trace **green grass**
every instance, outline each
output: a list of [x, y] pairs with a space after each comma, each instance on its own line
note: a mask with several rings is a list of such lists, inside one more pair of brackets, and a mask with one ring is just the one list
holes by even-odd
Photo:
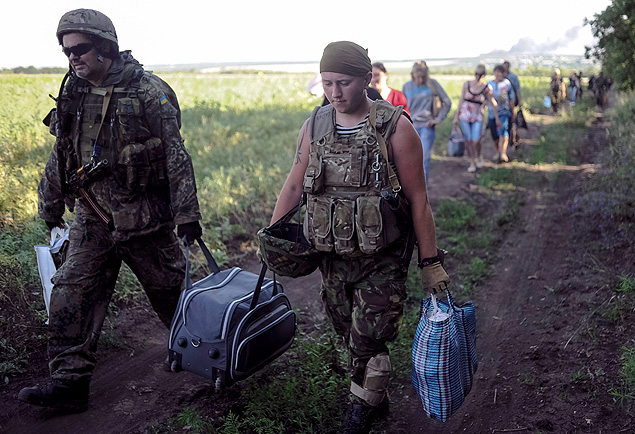
[[635, 166], [635, 93], [619, 95], [615, 100], [614, 106], [609, 112], [611, 117], [610, 142], [607, 148], [601, 155], [602, 173], [585, 184], [585, 189], [576, 199], [574, 207], [580, 217], [597, 222], [596, 230], [601, 233], [602, 241], [596, 248], [620, 252], [632, 250], [635, 245], [635, 202], [633, 194], [635, 190], [635, 178], [633, 170]]
[[515, 190], [523, 181], [523, 175], [518, 168], [496, 168], [498, 169], [484, 172], [478, 177], [478, 185], [493, 189], [504, 190]]
[[454, 282], [454, 287], [459, 289], [458, 295], [469, 297], [475, 295], [475, 290], [479, 285], [489, 274], [489, 268], [494, 257], [492, 256], [486, 259], [479, 256], [491, 253], [495, 240], [494, 227], [490, 221], [477, 213], [476, 209], [473, 205], [453, 200], [441, 200], [435, 211], [435, 220], [438, 230], [438, 244], [449, 250], [448, 265], [457, 267]]
[[536, 145], [532, 147], [532, 151], [528, 163], [533, 164], [549, 164], [553, 163], [562, 164], [573, 164], [577, 163], [577, 157], [575, 152], [573, 152], [576, 143], [579, 143], [591, 122], [594, 118], [594, 108], [589, 98], [583, 100], [573, 108], [564, 112], [564, 113], [558, 121], [544, 127], [543, 132]]
[[520, 372], [518, 376], [520, 383], [525, 385], [532, 386], [535, 384], [536, 380], [535, 374], [531, 372]]
[[628, 294], [635, 295], [635, 277], [628, 275], [630, 276], [619, 276], [618, 278], [620, 282], [617, 291], [622, 292]]
[[622, 408], [630, 408], [635, 400], [635, 347], [626, 347], [622, 347], [622, 352], [620, 356], [621, 366], [619, 373], [619, 384], [614, 388], [610, 390], [610, 394], [614, 397], [615, 402]]

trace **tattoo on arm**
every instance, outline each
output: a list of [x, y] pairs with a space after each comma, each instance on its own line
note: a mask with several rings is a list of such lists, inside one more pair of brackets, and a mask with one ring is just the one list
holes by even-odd
[[300, 150], [303, 142], [304, 141], [305, 133], [304, 128], [298, 138], [297, 149], [296, 153], [295, 164], [299, 164], [301, 161], [301, 154]]

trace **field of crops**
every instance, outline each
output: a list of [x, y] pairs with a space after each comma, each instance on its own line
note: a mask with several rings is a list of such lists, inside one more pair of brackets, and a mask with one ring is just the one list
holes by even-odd
[[[234, 221], [249, 222], [251, 228], [259, 227], [270, 210], [292, 162], [298, 130], [313, 108], [321, 101], [304, 90], [311, 74], [167, 74], [162, 76], [175, 89], [181, 105], [183, 120], [182, 134], [193, 159], [205, 224], [215, 226]], [[1, 75], [0, 80], [0, 186], [0, 215], [4, 225], [28, 225], [36, 214], [36, 186], [54, 140], [40, 121], [54, 104], [48, 95], [56, 95], [61, 76], [21, 76]], [[546, 87], [545, 79], [526, 76], [523, 80], [526, 105], [539, 106]], [[456, 103], [462, 82], [469, 77], [443, 76], [438, 80]], [[446, 121], [438, 128], [437, 153], [444, 153], [443, 144], [451, 123]], [[390, 78], [389, 84], [399, 89], [408, 78], [403, 72]]]

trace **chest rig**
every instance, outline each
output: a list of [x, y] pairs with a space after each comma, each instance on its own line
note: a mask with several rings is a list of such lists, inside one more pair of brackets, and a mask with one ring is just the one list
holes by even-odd
[[[125, 65], [120, 82], [116, 86], [93, 87], [83, 80], [72, 77], [65, 89], [58, 98], [54, 121], [54, 125], [50, 125], [52, 131], [58, 138], [58, 159], [62, 165], [60, 172], [65, 175], [65, 185], [70, 180], [79, 168], [105, 162], [118, 185], [132, 192], [143, 192], [148, 185], [167, 185], [167, 175], [166, 158], [161, 139], [153, 137], [144, 117], [143, 104], [146, 94], [145, 84], [149, 82], [151, 73], [145, 71], [138, 65]], [[73, 192], [73, 186], [66, 185], [66, 193]]]
[[317, 250], [345, 255], [373, 254], [380, 251], [402, 237], [410, 226], [405, 222], [400, 222], [400, 216], [382, 196], [394, 194], [389, 174], [387, 152], [382, 152], [376, 135], [381, 134], [385, 142], [389, 141], [403, 110], [382, 101], [374, 101], [370, 116], [360, 131], [348, 137], [341, 137], [337, 134], [335, 124], [335, 111], [331, 105], [316, 108], [311, 115], [311, 149], [308, 166], [304, 176], [303, 189], [307, 196], [307, 210], [304, 223], [304, 230], [307, 238]]

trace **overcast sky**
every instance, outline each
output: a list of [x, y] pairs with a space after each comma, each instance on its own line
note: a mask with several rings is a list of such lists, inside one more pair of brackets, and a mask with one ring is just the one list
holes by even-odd
[[111, 18], [116, 28], [121, 49], [132, 49], [135, 57], [145, 65], [221, 62], [318, 61], [327, 42], [338, 40], [352, 40], [369, 49], [369, 54], [372, 60], [402, 60], [453, 57], [473, 57], [496, 50], [535, 51], [564, 54], [584, 54], [584, 46], [593, 44], [591, 28], [583, 25], [584, 17], [591, 18], [609, 5], [611, 0], [543, 0], [515, 1], [417, 0], [389, 1], [323, 0], [311, 2], [302, 0], [183, 0], [179, 1], [147, 0], [74, 1], [66, 0], [4, 0], [0, 8], [0, 34], [2, 42], [0, 68], [11, 68], [19, 66], [66, 66], [67, 62], [58, 45], [55, 34], [59, 18], [67, 11], [78, 8], [91, 8], [99, 10]]

